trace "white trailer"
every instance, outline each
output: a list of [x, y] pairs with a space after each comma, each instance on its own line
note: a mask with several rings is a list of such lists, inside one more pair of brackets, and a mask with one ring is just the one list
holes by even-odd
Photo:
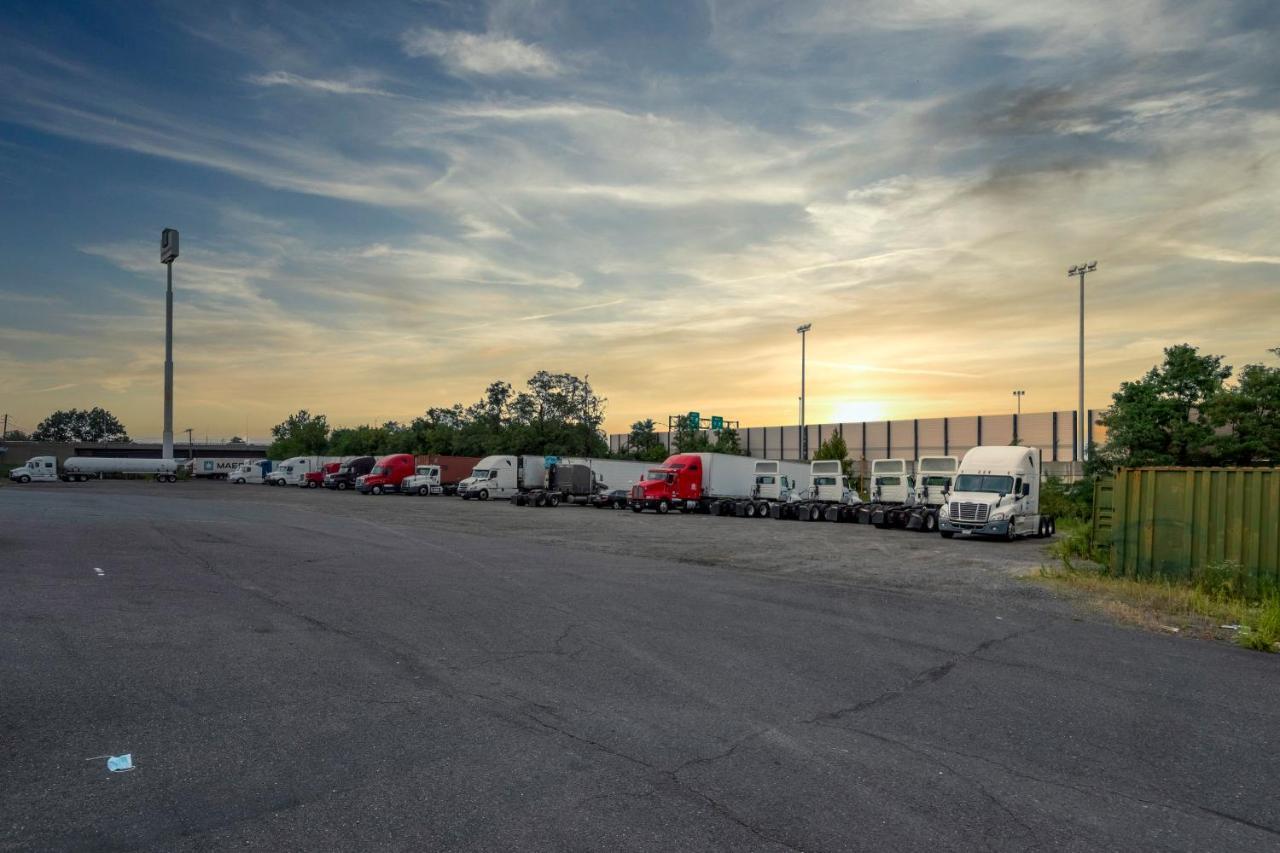
[[1019, 537], [1046, 537], [1056, 532], [1056, 521], [1052, 516], [1040, 514], [1038, 505], [1042, 467], [1040, 449], [1015, 446], [980, 446], [971, 449], [961, 461], [949, 499], [939, 510], [939, 530], [944, 538], [975, 535], [999, 537], [1011, 541]]
[[25, 465], [10, 470], [9, 479], [20, 483], [61, 481], [66, 482], [82, 482], [107, 475], [152, 475], [159, 482], [176, 482], [180, 462], [172, 460], [120, 457], [68, 457], [59, 467], [56, 457], [50, 456], [32, 457]]
[[269, 473], [264, 477], [263, 482], [268, 485], [276, 486], [283, 485], [301, 485], [305, 480], [306, 473], [313, 471], [320, 471], [325, 464], [343, 461], [341, 457], [309, 456], [297, 456], [283, 460]]
[[246, 459], [234, 459], [215, 457], [199, 457], [192, 459], [184, 460], [183, 463], [188, 469], [191, 477], [220, 480], [228, 480], [244, 463], [254, 461]]
[[569, 461], [586, 465], [591, 468], [596, 481], [601, 490], [608, 491], [623, 489], [629, 491], [632, 486], [644, 478], [646, 472], [652, 467], [652, 463], [624, 460], [615, 460], [592, 458], [575, 458]]

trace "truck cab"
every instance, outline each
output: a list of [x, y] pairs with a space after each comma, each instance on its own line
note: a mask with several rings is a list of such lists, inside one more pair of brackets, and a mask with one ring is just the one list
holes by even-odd
[[415, 457], [410, 454], [393, 454], [379, 458], [367, 475], [357, 478], [356, 487], [361, 494], [370, 494], [379, 495], [384, 493], [397, 491], [405, 478], [412, 475], [415, 469]]
[[960, 460], [953, 456], [923, 456], [917, 461], [915, 483], [915, 501], [917, 505], [938, 507], [944, 504], [953, 487]]
[[323, 465], [320, 469], [312, 471], [308, 471], [304, 474], [303, 479], [298, 485], [301, 487], [315, 489], [323, 485], [325, 477], [335, 474], [341, 468], [341, 463], [335, 462], [330, 462]]
[[915, 478], [908, 474], [906, 459], [892, 459], [874, 460], [872, 464], [871, 479], [871, 501], [876, 503], [901, 505], [914, 503], [915, 496], [914, 491]]
[[19, 483], [42, 482], [53, 482], [59, 479], [57, 460], [54, 456], [39, 456], [30, 458], [23, 466], [12, 469], [9, 473], [9, 479]]
[[510, 498], [522, 491], [544, 487], [546, 483], [546, 467], [550, 458], [533, 455], [497, 455], [483, 458], [476, 465], [468, 479], [459, 484], [458, 494], [466, 499], [488, 500], [492, 498]]
[[263, 483], [273, 467], [273, 462], [268, 459], [254, 459], [245, 461], [229, 475], [230, 481], [235, 484], [258, 483]]
[[1041, 474], [1041, 455], [1039, 449], [1016, 446], [979, 446], [970, 450], [960, 464], [949, 499], [939, 510], [940, 531], [943, 537], [976, 535], [1000, 537], [1010, 541], [1018, 537], [1051, 535], [1055, 528], [1055, 519], [1040, 514], [1038, 505]]
[[360, 456], [341, 463], [335, 472], [324, 474], [322, 485], [326, 488], [342, 491], [354, 488], [358, 478], [369, 473], [376, 463], [376, 459], [372, 456]]
[[415, 468], [414, 474], [404, 479], [399, 487], [402, 494], [425, 496], [431, 494], [443, 494], [443, 487], [441, 481], [441, 465], [420, 465]]
[[687, 500], [696, 500], [701, 496], [702, 484], [700, 458], [695, 454], [677, 454], [670, 457], [659, 466], [649, 469], [641, 480], [632, 487], [630, 504], [633, 511], [640, 512], [644, 509], [653, 509], [663, 515], [673, 507]]

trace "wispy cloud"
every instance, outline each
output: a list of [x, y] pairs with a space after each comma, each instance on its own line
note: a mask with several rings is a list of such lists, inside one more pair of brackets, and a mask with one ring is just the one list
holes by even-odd
[[562, 69], [560, 63], [540, 47], [510, 37], [489, 33], [478, 33], [422, 28], [405, 33], [401, 43], [407, 55], [415, 57], [429, 56], [440, 60], [454, 73], [485, 75], [527, 75], [537, 77], [548, 77], [558, 74]]
[[262, 74], [252, 75], [247, 78], [248, 82], [261, 87], [284, 87], [331, 94], [389, 96], [391, 92], [369, 86], [367, 80], [342, 80], [311, 78], [280, 70]]

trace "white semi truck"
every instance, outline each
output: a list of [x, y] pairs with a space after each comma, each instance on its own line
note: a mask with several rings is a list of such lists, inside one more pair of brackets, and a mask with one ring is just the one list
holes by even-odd
[[907, 510], [899, 523], [908, 529], [931, 533], [938, 531], [938, 518], [940, 509], [948, 500], [960, 462], [955, 456], [922, 456], [917, 461], [916, 465], [914, 506]]
[[272, 471], [274, 463], [268, 459], [246, 460], [234, 471], [229, 476], [230, 483], [239, 484], [254, 483], [259, 484], [264, 482], [267, 475]]
[[889, 526], [887, 517], [890, 510], [913, 507], [915, 498], [914, 477], [909, 473], [907, 460], [900, 458], [872, 460], [869, 501], [858, 507], [854, 520], [859, 523], [871, 523], [882, 527]]
[[417, 465], [415, 469], [415, 473], [402, 481], [398, 490], [400, 494], [424, 496], [431, 495], [440, 495], [444, 493], [444, 488], [441, 481], [442, 469], [440, 465]]
[[459, 483], [458, 493], [465, 501], [470, 499], [487, 500], [494, 498], [508, 498], [520, 492], [543, 487], [546, 483], [546, 460], [543, 455], [497, 455], [485, 457], [475, 466], [471, 476]]
[[297, 456], [283, 460], [264, 476], [262, 482], [268, 485], [276, 486], [283, 485], [301, 485], [305, 480], [305, 476], [308, 472], [321, 471], [325, 464], [344, 461], [341, 457], [307, 456]]
[[977, 535], [998, 537], [1010, 541], [1020, 537], [1046, 537], [1056, 532], [1056, 521], [1052, 516], [1040, 514], [1039, 500], [1042, 469], [1040, 449], [1015, 446], [978, 446], [967, 452], [960, 463], [948, 501], [939, 509], [939, 530], [944, 538]]
[[734, 502], [734, 515], [747, 518], [769, 518], [779, 508], [786, 508], [799, 498], [809, 469], [804, 463], [775, 460], [761, 460], [754, 463], [754, 484], [752, 494], [748, 499]]
[[843, 472], [843, 463], [839, 460], [815, 460], [810, 464], [809, 487], [801, 495], [799, 500], [789, 506], [775, 507], [774, 518], [791, 518], [809, 521], [819, 521], [824, 520], [836, 522], [853, 521], [862, 502], [861, 498], [851, 486], [847, 477]]
[[56, 457], [50, 456], [32, 457], [27, 463], [10, 471], [9, 478], [19, 483], [64, 481], [62, 482], [82, 482], [107, 475], [151, 475], [159, 482], [176, 482], [178, 469], [181, 463], [175, 460], [118, 457], [69, 457], [59, 466]]

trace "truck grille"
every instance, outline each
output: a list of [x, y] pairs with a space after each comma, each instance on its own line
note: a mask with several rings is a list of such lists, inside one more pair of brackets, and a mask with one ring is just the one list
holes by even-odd
[[642, 500], [644, 495], [642, 486], [633, 486], [631, 491], [631, 495], [632, 499], [637, 500]]
[[950, 508], [950, 516], [953, 521], [972, 522], [986, 522], [988, 517], [989, 505], [984, 503], [968, 502], [952, 502]]

